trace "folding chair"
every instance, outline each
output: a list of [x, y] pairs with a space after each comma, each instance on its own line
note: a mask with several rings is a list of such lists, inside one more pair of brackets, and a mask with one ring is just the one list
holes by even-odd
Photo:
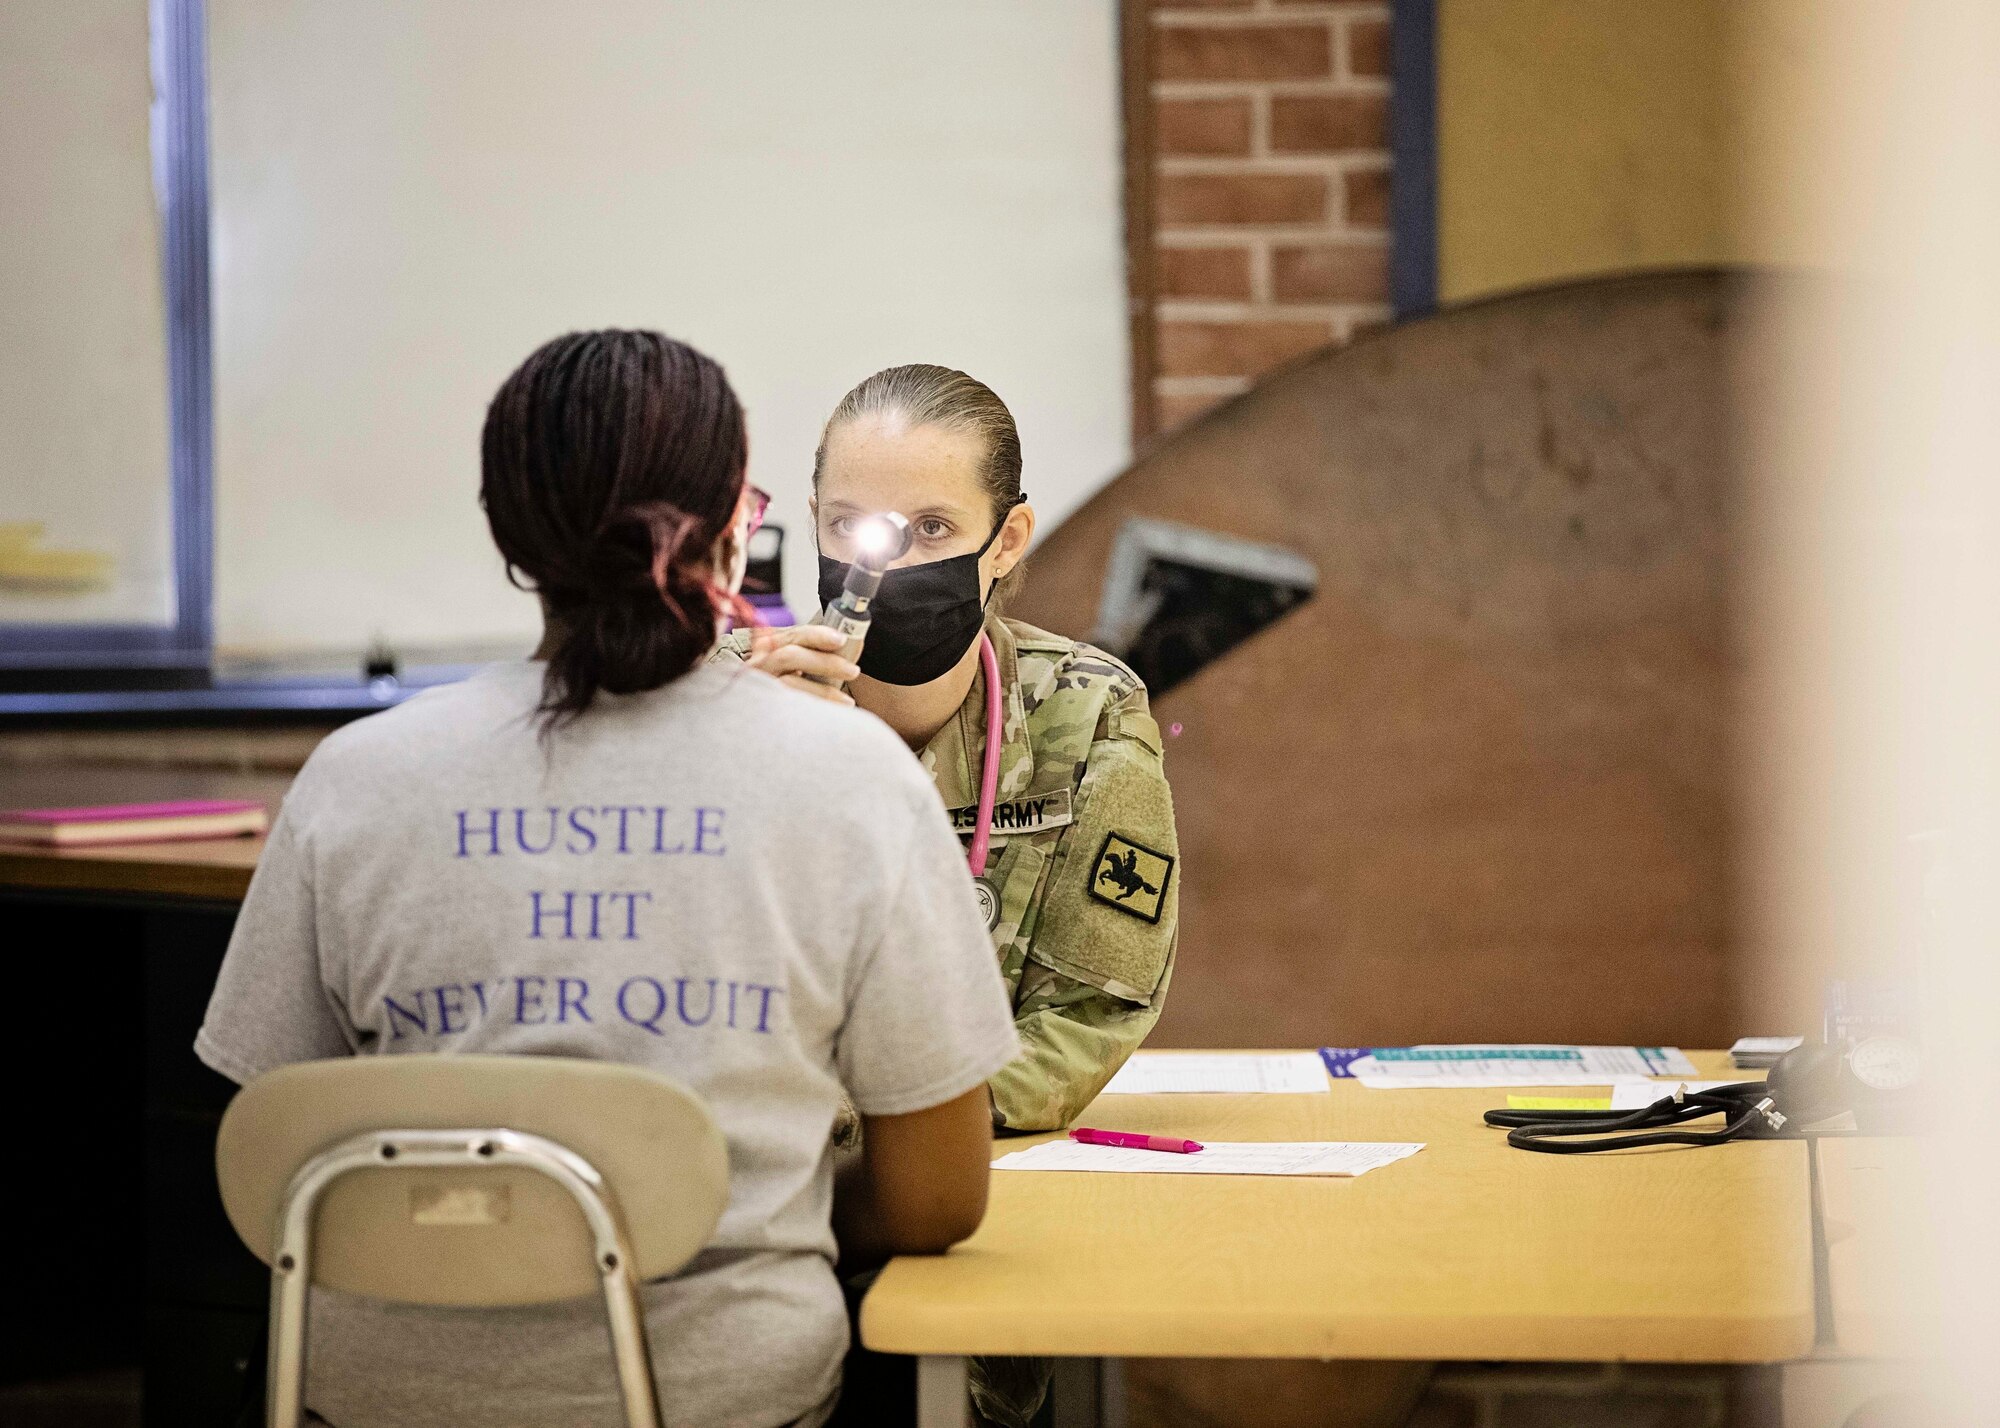
[[267, 1419], [268, 1428], [298, 1428], [304, 1408], [309, 1286], [412, 1304], [472, 1307], [534, 1304], [601, 1293], [605, 1302], [619, 1390], [629, 1428], [660, 1428], [639, 1285], [678, 1270], [707, 1243], [728, 1199], [728, 1162], [723, 1139], [701, 1100], [668, 1076], [620, 1063], [523, 1056], [396, 1055], [301, 1063], [277, 1069], [244, 1087], [227, 1109], [218, 1138], [217, 1166], [225, 1208], [239, 1236], [272, 1270]]

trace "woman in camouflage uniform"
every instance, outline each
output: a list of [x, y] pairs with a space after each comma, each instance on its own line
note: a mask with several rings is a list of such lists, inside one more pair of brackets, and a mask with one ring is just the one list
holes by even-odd
[[[912, 548], [891, 570], [978, 554], [978, 595], [1001, 677], [1004, 744], [991, 826], [992, 851], [978, 890], [1013, 1001], [1024, 1054], [991, 1082], [996, 1128], [1037, 1132], [1066, 1126], [1093, 1099], [1156, 1023], [1168, 984], [1177, 940], [1178, 851], [1160, 738], [1140, 679], [1119, 660], [1089, 645], [1003, 618], [991, 609], [1014, 586], [1036, 522], [1021, 493], [1021, 447], [1011, 415], [990, 389], [965, 374], [936, 366], [905, 366], [878, 373], [847, 394], [829, 421], [814, 463], [814, 516], [823, 563], [835, 565], [848, 554], [856, 522], [884, 511], [900, 511], [911, 524]], [[737, 635], [724, 650], [815, 694], [852, 702], [883, 717], [918, 753], [964, 838], [974, 833], [986, 729], [986, 695], [975, 633], [940, 676], [901, 683], [909, 669], [870, 670], [876, 643], [895, 614], [894, 578], [884, 586], [859, 672], [819, 646], [838, 640], [811, 627]], [[848, 681], [847, 692], [801, 678], [806, 673]]]
[[[990, 640], [1000, 674], [1003, 744], [990, 829], [991, 852], [977, 887], [1012, 1000], [1023, 1054], [990, 1082], [995, 1127], [1022, 1133], [1068, 1126], [1145, 1038], [1161, 1013], [1177, 942], [1178, 848], [1160, 738], [1141, 680], [1119, 660], [1088, 645], [1002, 617], [995, 608], [1017, 583], [1036, 520], [1021, 491], [1021, 447], [1011, 413], [991, 390], [963, 373], [936, 366], [905, 366], [877, 373], [848, 393], [829, 420], [815, 458], [813, 511], [822, 565], [822, 601], [838, 590], [858, 522], [889, 510], [907, 517], [913, 543], [883, 586], [858, 670], [837, 658], [838, 636], [819, 627], [737, 634], [723, 651], [822, 697], [852, 702], [884, 719], [918, 753], [964, 839], [976, 831], [988, 701], [977, 634]], [[974, 1399], [986, 1420], [1023, 1428], [1047, 1390], [1046, 1361], [986, 1360], [974, 1364]], [[899, 605], [895, 570], [927, 565], [924, 602]], [[944, 580], [945, 561], [958, 561], [957, 581]]]

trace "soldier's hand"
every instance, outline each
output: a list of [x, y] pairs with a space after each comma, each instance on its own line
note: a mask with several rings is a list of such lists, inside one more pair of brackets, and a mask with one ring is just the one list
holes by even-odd
[[845, 642], [840, 632], [821, 624], [777, 628], [759, 627], [753, 632], [751, 649], [745, 663], [777, 678], [789, 686], [839, 704], [852, 705], [854, 701], [844, 689], [818, 681], [823, 678], [842, 684], [859, 676], [859, 668], [838, 654]]

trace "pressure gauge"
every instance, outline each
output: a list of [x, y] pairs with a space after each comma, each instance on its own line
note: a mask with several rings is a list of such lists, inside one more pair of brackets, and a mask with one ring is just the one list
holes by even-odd
[[1922, 1073], [1921, 1055], [1914, 1042], [1904, 1037], [1892, 1035], [1878, 1035], [1863, 1040], [1854, 1046], [1850, 1054], [1850, 1064], [1856, 1079], [1869, 1088], [1879, 1092], [1899, 1091], [1917, 1083]]

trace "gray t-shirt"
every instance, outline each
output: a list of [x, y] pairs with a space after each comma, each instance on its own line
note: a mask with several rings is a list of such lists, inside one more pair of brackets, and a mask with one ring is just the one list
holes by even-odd
[[[832, 1266], [830, 1133], [844, 1089], [863, 1114], [904, 1115], [977, 1088], [1018, 1053], [1009, 1005], [959, 849], [930, 781], [905, 747], [874, 717], [802, 696], [755, 671], [702, 666], [660, 692], [606, 698], [544, 746], [533, 722], [543, 666], [504, 664], [336, 732], [314, 753], [289, 793], [247, 897], [195, 1048], [208, 1065], [241, 1083], [281, 1064], [356, 1053], [527, 1053], [637, 1062], [674, 1075], [704, 1097], [728, 1140], [732, 1195], [712, 1242], [682, 1275], [646, 1287], [648, 1324], [667, 1423], [764, 1426], [817, 1417], [834, 1389], [848, 1334]], [[338, 1428], [618, 1423], [601, 1300], [497, 1311], [444, 1311], [317, 1293], [312, 1311], [309, 1404]]]

